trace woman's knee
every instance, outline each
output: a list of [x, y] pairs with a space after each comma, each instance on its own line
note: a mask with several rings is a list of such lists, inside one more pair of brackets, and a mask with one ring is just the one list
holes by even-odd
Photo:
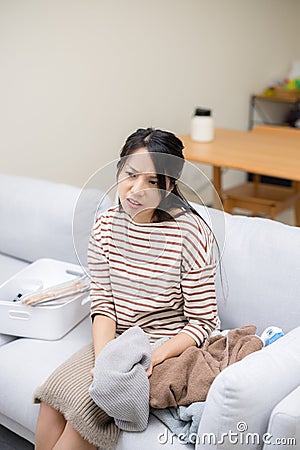
[[97, 450], [97, 447], [90, 443], [82, 437], [69, 421], [67, 422], [63, 433], [52, 450], [72, 449], [75, 450]]
[[35, 439], [35, 450], [52, 450], [57, 442], [60, 438], [64, 430], [66, 422], [63, 416], [56, 410], [46, 403], [41, 402], [40, 407], [36, 428]]
[[54, 424], [55, 423], [62, 424], [66, 422], [64, 417], [61, 413], [51, 406], [49, 404], [42, 402], [40, 405], [39, 418], [43, 420], [43, 419], [50, 423]]

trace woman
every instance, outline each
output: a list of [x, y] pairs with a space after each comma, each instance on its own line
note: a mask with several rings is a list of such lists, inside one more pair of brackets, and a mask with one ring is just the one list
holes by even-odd
[[184, 163], [182, 142], [173, 133], [149, 128], [138, 130], [127, 139], [121, 153], [117, 169], [119, 205], [109, 209], [96, 220], [91, 235], [88, 258], [91, 281], [91, 307], [93, 342], [92, 350], [84, 348], [60, 367], [36, 393], [36, 400], [41, 402], [36, 434], [36, 450], [53, 449], [57, 450], [96, 449], [99, 445], [109, 449], [117, 439], [117, 431], [112, 421], [90, 400], [88, 389], [93, 373], [94, 361], [106, 344], [127, 329], [138, 324], [149, 337], [151, 344], [164, 337], [163, 343], [152, 350], [152, 362], [146, 373], [150, 376], [154, 367], [165, 360], [178, 355], [191, 346], [200, 346], [213, 330], [219, 328], [214, 283], [216, 265], [213, 256], [213, 235], [206, 223], [180, 194], [177, 185]]

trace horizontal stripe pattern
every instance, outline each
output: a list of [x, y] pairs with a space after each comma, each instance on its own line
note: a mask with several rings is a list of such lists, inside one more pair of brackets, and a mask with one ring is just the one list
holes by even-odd
[[188, 333], [199, 346], [212, 330], [219, 327], [215, 291], [215, 277], [216, 267], [213, 255], [213, 235], [198, 215], [190, 213], [183, 214], [174, 221], [141, 224], [133, 222], [126, 213], [115, 207], [109, 209], [96, 220], [90, 238], [88, 252], [88, 262], [91, 279], [91, 315], [102, 314], [114, 319], [117, 324], [117, 332], [121, 333], [132, 326], [138, 325], [148, 334], [152, 342], [162, 337], [171, 337], [180, 332]]

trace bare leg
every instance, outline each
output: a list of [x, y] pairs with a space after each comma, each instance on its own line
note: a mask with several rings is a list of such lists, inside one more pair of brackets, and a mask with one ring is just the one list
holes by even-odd
[[41, 403], [39, 413], [36, 430], [35, 441], [35, 450], [52, 450], [54, 446], [62, 434], [64, 430], [66, 425], [66, 421], [63, 416], [56, 410], [47, 404], [45, 403]]
[[75, 430], [68, 421], [61, 436], [52, 450], [97, 450], [97, 447], [91, 444], [87, 441], [83, 439], [81, 435]]

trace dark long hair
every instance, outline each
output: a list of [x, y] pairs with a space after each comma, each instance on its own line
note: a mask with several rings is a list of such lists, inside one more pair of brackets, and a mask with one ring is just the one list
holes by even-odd
[[[180, 191], [176, 182], [180, 178], [185, 162], [183, 154], [183, 142], [171, 132], [158, 129], [148, 128], [146, 129], [139, 129], [128, 137], [121, 151], [119, 160], [117, 166], [117, 177], [118, 177], [127, 160], [127, 158], [137, 150], [144, 147], [148, 150], [156, 171], [158, 184], [161, 194], [161, 200], [153, 215], [152, 222], [158, 222], [172, 220], [171, 211], [179, 209], [183, 212], [192, 212], [204, 220], [194, 208], [189, 203]], [[168, 177], [171, 185], [171, 195], [168, 195], [166, 188], [166, 177]]]
[[[155, 168], [159, 187], [162, 196], [161, 201], [155, 211], [152, 220], [154, 222], [159, 222], [171, 220], [175, 218], [171, 213], [172, 210], [180, 208], [182, 215], [189, 212], [198, 216], [210, 231], [214, 239], [216, 245], [218, 256], [221, 284], [223, 290], [223, 277], [221, 268], [220, 249], [216, 237], [211, 228], [203, 217], [192, 207], [188, 201], [180, 191], [176, 183], [180, 178], [185, 162], [183, 152], [184, 146], [181, 140], [172, 133], [168, 131], [163, 131], [159, 129], [148, 128], [146, 129], [139, 129], [129, 136], [121, 150], [120, 157], [117, 166], [117, 177], [118, 177], [129, 156], [139, 149], [146, 148], [149, 152]], [[172, 188], [171, 195], [167, 195], [166, 186], [166, 177], [169, 178]], [[121, 209], [121, 204], [119, 199], [119, 206]]]

